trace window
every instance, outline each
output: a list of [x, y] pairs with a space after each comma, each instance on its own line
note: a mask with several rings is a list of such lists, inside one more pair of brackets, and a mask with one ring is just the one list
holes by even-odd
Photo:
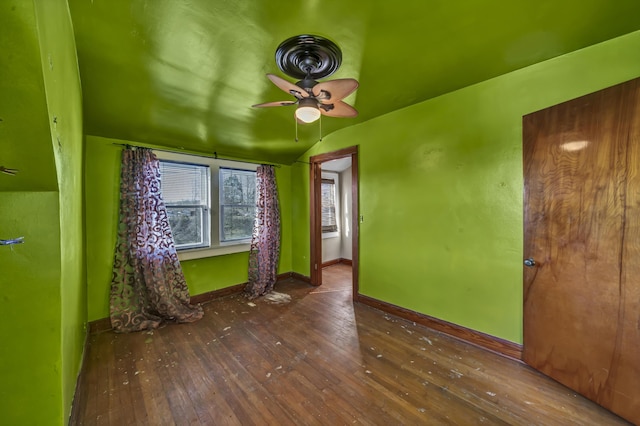
[[338, 232], [336, 208], [336, 187], [335, 180], [323, 178], [321, 182], [321, 195], [322, 207], [321, 211], [322, 215], [322, 233]]
[[181, 154], [155, 151], [160, 161], [162, 195], [166, 206], [170, 224], [180, 259], [185, 260], [244, 251], [248, 251], [254, 223], [256, 198], [256, 165]]
[[236, 169], [221, 168], [220, 171], [220, 203], [221, 241], [226, 242], [250, 239], [252, 235], [255, 215], [256, 201], [256, 172]]
[[176, 246], [178, 250], [182, 249], [208, 247], [210, 243], [210, 224], [209, 215], [210, 199], [209, 182], [210, 170], [208, 166], [203, 165], [180, 163], [168, 161], [160, 161], [161, 181], [161, 190], [164, 202], [167, 209], [168, 218]]

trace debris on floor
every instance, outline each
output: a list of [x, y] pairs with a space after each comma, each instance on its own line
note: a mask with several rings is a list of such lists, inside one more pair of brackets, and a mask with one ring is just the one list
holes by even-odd
[[291, 296], [287, 294], [286, 294], [273, 291], [272, 292], [264, 296], [264, 300], [265, 300], [274, 304], [285, 304], [290, 302], [291, 300]]

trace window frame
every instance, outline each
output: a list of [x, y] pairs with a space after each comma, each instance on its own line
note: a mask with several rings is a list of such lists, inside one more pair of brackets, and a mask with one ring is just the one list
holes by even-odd
[[249, 251], [250, 247], [250, 239], [221, 242], [220, 239], [221, 234], [220, 225], [221, 221], [220, 202], [220, 169], [224, 168], [251, 171], [255, 172], [259, 165], [254, 163], [248, 163], [237, 161], [232, 161], [194, 155], [154, 150], [154, 153], [160, 161], [166, 161], [207, 166], [210, 168], [209, 179], [209, 200], [210, 206], [209, 210], [210, 218], [209, 228], [210, 236], [210, 247], [188, 248], [178, 250], [178, 256], [179, 260], [187, 260], [204, 258]]

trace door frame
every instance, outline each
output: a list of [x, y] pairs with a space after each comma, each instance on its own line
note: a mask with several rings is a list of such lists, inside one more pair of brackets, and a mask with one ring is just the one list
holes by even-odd
[[322, 240], [321, 217], [321, 167], [322, 163], [351, 156], [351, 176], [352, 180], [351, 189], [352, 198], [351, 213], [352, 245], [352, 298], [355, 300], [359, 287], [359, 232], [358, 227], [359, 223], [358, 196], [359, 182], [358, 159], [358, 145], [310, 157], [309, 163], [310, 167], [310, 272], [311, 284], [318, 286], [322, 284]]

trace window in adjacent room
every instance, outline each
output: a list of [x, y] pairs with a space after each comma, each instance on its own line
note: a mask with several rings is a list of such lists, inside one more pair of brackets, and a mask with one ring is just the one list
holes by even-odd
[[244, 251], [248, 251], [254, 224], [256, 196], [256, 164], [235, 162], [195, 156], [155, 151], [161, 166], [161, 188], [178, 254], [181, 260], [199, 258]]
[[336, 184], [334, 179], [323, 178], [321, 182], [322, 220], [322, 233], [333, 233], [338, 231], [336, 205]]

